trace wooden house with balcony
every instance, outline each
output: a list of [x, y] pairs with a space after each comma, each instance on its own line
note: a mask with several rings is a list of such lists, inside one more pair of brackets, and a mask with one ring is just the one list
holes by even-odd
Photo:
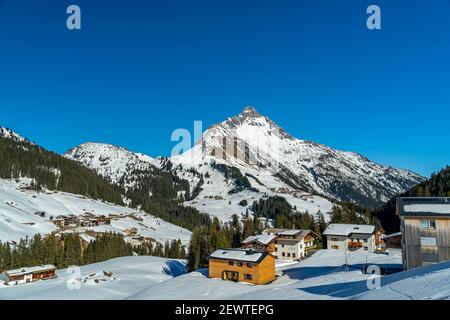
[[262, 235], [250, 236], [243, 240], [242, 244], [242, 248], [245, 249], [252, 249], [258, 251], [264, 251], [269, 253], [273, 253], [275, 250], [275, 243], [277, 239], [278, 238], [274, 235], [266, 234], [260, 234]]
[[316, 248], [316, 241], [320, 238], [317, 234], [310, 230], [287, 229], [271, 228], [263, 230], [263, 234], [276, 236], [275, 245], [275, 250], [273, 254], [276, 258], [286, 260], [296, 260], [304, 258], [308, 253], [311, 250]]

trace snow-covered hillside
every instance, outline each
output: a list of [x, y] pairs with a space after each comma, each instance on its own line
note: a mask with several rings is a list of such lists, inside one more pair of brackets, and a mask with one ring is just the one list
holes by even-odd
[[[349, 299], [363, 291], [368, 290], [367, 285], [368, 275], [362, 273], [361, 269], [367, 264], [372, 265], [397, 267], [401, 265], [401, 256], [398, 251], [390, 255], [369, 254], [363, 251], [348, 253], [348, 270], [344, 267], [345, 256], [343, 251], [333, 250], [321, 250], [308, 259], [295, 263], [282, 263], [278, 261], [277, 271], [282, 274], [277, 280], [270, 284], [260, 286], [243, 283], [237, 283], [208, 278], [206, 270], [191, 273], [157, 284], [129, 297], [129, 299], [165, 299], [186, 300], [194, 298], [201, 300], [279, 300], [306, 300], [329, 299]], [[361, 283], [361, 287], [354, 285]]]
[[0, 137], [1, 137], [21, 142], [22, 141], [29, 141], [15, 132], [7, 128], [1, 127], [0, 128]]
[[148, 256], [134, 256], [132, 257], [122, 257], [99, 263], [83, 266], [80, 269], [80, 274], [75, 273], [76, 269], [66, 269], [58, 270], [56, 279], [11, 287], [2, 287], [0, 284], [0, 300], [11, 299], [23, 300], [28, 299], [32, 300], [37, 299], [49, 300], [53, 299], [64, 300], [81, 300], [90, 299], [94, 300], [109, 299], [125, 299], [132, 293], [136, 293], [160, 282], [169, 280], [186, 272], [185, 262], [181, 260], [166, 259]]
[[61, 215], [72, 215], [79, 216], [86, 213], [97, 215], [122, 214], [123, 218], [112, 220], [111, 224], [92, 227], [85, 227], [72, 230], [82, 232], [89, 230], [101, 232], [105, 231], [121, 232], [127, 229], [136, 228], [138, 235], [151, 238], [162, 243], [167, 240], [180, 239], [185, 246], [189, 241], [192, 232], [164, 221], [151, 215], [127, 207], [123, 207], [91, 199], [83, 196], [61, 192], [51, 191], [37, 192], [27, 189], [31, 180], [24, 178], [19, 180], [8, 180], [0, 179], [0, 241], [16, 241], [27, 236], [31, 236], [37, 233], [45, 235], [58, 230], [50, 220]]
[[[72, 149], [65, 153], [66, 157], [80, 162], [87, 167], [92, 169], [104, 177], [108, 178], [112, 183], [117, 183], [129, 174], [136, 170], [150, 170], [154, 168], [152, 158], [143, 154], [133, 153], [123, 148], [107, 144], [95, 143], [85, 143]], [[132, 184], [127, 186], [132, 188]]]
[[[144, 256], [119, 258], [104, 262], [81, 267], [81, 290], [70, 290], [65, 286], [70, 274], [65, 270], [59, 270], [57, 279], [10, 287], [0, 288], [0, 299], [128, 299], [132, 300], [149, 299], [189, 300], [218, 299], [268, 300], [303, 299], [351, 299], [368, 290], [367, 283], [368, 276], [360, 271], [366, 264], [382, 266], [401, 266], [401, 257], [397, 251], [389, 255], [380, 255], [363, 252], [348, 253], [348, 270], [344, 267], [345, 257], [343, 252], [335, 250], [322, 250], [311, 257], [300, 262], [289, 262], [277, 261], [277, 271], [280, 275], [277, 280], [270, 284], [258, 286], [206, 278], [206, 270], [185, 274], [184, 262]], [[105, 276], [104, 271], [113, 273], [111, 277]]]

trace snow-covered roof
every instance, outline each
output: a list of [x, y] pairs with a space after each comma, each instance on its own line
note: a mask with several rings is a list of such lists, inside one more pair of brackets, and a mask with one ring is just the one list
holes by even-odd
[[440, 197], [429, 197], [425, 198], [415, 197], [408, 198], [404, 197], [405, 198], [397, 198], [397, 205], [398, 213], [402, 216], [450, 216], [450, 198]]
[[6, 271], [6, 274], [9, 276], [17, 276], [29, 274], [31, 273], [42, 272], [50, 270], [55, 270], [56, 268], [55, 266], [51, 265], [41, 265], [43, 266], [39, 266], [22, 268], [11, 270]]
[[266, 245], [268, 244], [272, 241], [276, 239], [276, 236], [268, 234], [260, 234], [262, 235], [251, 236], [247, 237], [244, 241], [243, 239], [243, 244], [251, 243], [252, 242], [256, 241], [264, 245]]
[[346, 224], [330, 224], [326, 229], [323, 234], [326, 235], [332, 235], [349, 236], [349, 235], [354, 233], [361, 234], [371, 234], [375, 231], [375, 226], [371, 225]]
[[278, 235], [293, 236], [301, 232], [303, 230], [292, 229], [288, 229], [290, 230], [284, 230], [278, 233]]
[[210, 255], [210, 258], [219, 259], [233, 260], [258, 263], [264, 259], [268, 254], [267, 252], [262, 252], [249, 249], [250, 250], [242, 249], [218, 249]]
[[79, 234], [79, 237], [83, 240], [87, 242], [95, 241], [96, 239], [96, 238], [89, 235], [85, 233], [81, 233], [83, 234]]
[[268, 228], [263, 231], [263, 234], [270, 234], [280, 236], [296, 236], [297, 234], [297, 238], [304, 238], [307, 234], [311, 233], [315, 233], [314, 232], [310, 230], [292, 229], [272, 228]]

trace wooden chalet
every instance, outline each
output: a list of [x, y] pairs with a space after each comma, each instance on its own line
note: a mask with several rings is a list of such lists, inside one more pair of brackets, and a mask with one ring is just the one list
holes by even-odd
[[269, 283], [275, 280], [275, 258], [267, 252], [257, 251], [250, 249], [219, 249], [210, 255], [209, 260], [209, 277], [238, 282], [245, 282], [260, 285]]
[[275, 250], [275, 243], [277, 239], [278, 238], [274, 235], [267, 234], [263, 234], [261, 235], [251, 236], [246, 238], [242, 243], [242, 248], [245, 249], [253, 249], [257, 251], [264, 251], [270, 253], [274, 252]]
[[23, 268], [6, 271], [4, 274], [5, 280], [6, 285], [14, 285], [32, 282], [36, 281], [41, 280], [51, 279], [56, 277], [56, 272], [55, 274], [56, 268], [52, 265], [42, 265], [44, 266], [39, 266]]

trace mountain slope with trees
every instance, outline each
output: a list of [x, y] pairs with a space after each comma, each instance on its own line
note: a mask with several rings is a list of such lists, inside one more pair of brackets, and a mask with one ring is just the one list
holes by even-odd
[[373, 215], [379, 219], [383, 228], [388, 234], [400, 231], [400, 219], [395, 213], [397, 197], [450, 197], [450, 166], [448, 166], [437, 173], [433, 173], [430, 178], [407, 191], [392, 198], [381, 208], [373, 212]]
[[22, 177], [26, 177], [34, 179], [34, 186], [37, 190], [44, 188], [87, 196], [93, 199], [97, 199], [121, 205], [123, 205], [123, 190], [116, 186], [114, 186], [91, 170], [82, 166], [76, 162], [65, 158], [55, 153], [46, 150], [15, 134], [4, 134], [11, 131], [2, 131], [3, 135], [0, 135], [0, 178], [7, 179], [13, 179]]

